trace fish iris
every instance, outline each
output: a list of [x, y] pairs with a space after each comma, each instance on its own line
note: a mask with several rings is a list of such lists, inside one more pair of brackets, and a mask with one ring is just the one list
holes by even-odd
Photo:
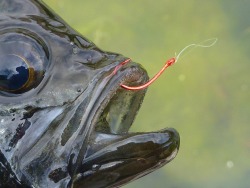
[[16, 91], [20, 89], [25, 86], [25, 85], [29, 79], [29, 73], [28, 66], [24, 59], [16, 55], [10, 54], [11, 55], [6, 55], [0, 56], [0, 87], [2, 90], [9, 91]]

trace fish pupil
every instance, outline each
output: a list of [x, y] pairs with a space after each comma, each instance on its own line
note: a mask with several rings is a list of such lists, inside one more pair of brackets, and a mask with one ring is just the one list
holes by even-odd
[[29, 79], [29, 71], [28, 66], [24, 59], [16, 55], [13, 55], [12, 54], [8, 55], [0, 56], [0, 89], [4, 90], [5, 91], [16, 91], [20, 89], [25, 86]]

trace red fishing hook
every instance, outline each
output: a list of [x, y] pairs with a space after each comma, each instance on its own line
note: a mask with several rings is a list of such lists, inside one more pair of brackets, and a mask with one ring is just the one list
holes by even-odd
[[131, 59], [129, 58], [125, 60], [115, 67], [115, 68], [112, 73], [112, 75], [116, 74], [119, 69], [123, 66], [127, 64], [127, 63], [131, 61]]
[[[120, 86], [125, 89], [130, 90], [139, 90], [144, 89], [151, 85], [154, 81], [158, 79], [163, 72], [170, 66], [176, 62], [176, 58], [172, 58], [168, 60], [160, 71], [151, 79], [147, 82], [142, 85], [138, 86], [129, 86], [122, 84]], [[130, 61], [130, 59], [128, 59], [129, 61], [126, 60], [117, 66], [119, 68], [123, 65]], [[116, 70], [115, 68], [114, 72]]]

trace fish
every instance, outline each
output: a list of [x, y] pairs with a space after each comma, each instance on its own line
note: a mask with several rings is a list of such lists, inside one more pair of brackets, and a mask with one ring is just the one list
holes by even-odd
[[179, 132], [172, 128], [166, 128], [158, 131], [148, 132], [133, 132], [129, 131], [144, 99], [146, 89], [132, 91], [122, 88], [121, 84], [136, 86], [147, 82], [149, 78], [145, 69], [139, 64], [133, 61], [121, 66], [128, 58], [120, 54], [102, 50], [71, 27], [41, 0], [0, 0], [0, 154], [0, 188], [28, 188], [32, 187], [39, 188], [104, 188], [120, 187], [132, 181], [149, 174], [173, 160], [178, 153], [180, 142]]

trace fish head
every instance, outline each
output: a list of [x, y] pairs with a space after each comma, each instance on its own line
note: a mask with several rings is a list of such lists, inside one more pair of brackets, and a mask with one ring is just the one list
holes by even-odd
[[41, 1], [29, 0], [20, 1], [16, 0], [11, 1], [3, 0], [0, 4], [0, 92], [0, 152], [8, 166], [8, 174], [19, 184], [38, 187], [118, 187], [147, 174], [170, 162], [177, 154], [180, 141], [179, 135], [173, 128], [147, 133], [133, 133], [129, 131], [145, 96], [146, 90], [131, 91], [121, 88], [120, 84], [127, 84], [135, 86], [145, 83], [148, 79], [147, 71], [139, 64], [131, 61], [125, 65], [121, 65], [127, 58], [119, 54], [104, 51], [70, 27]]

